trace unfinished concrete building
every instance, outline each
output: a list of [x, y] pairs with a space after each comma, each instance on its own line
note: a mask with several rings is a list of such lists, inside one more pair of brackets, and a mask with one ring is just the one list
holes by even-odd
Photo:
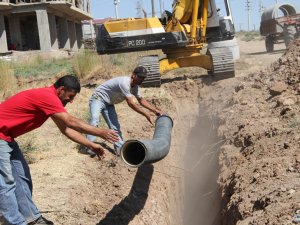
[[83, 34], [81, 21], [91, 19], [90, 12], [90, 0], [0, 0], [0, 53], [8, 52], [10, 50], [26, 51], [27, 50], [52, 50], [63, 49], [76, 51], [80, 48], [83, 48], [82, 39]]

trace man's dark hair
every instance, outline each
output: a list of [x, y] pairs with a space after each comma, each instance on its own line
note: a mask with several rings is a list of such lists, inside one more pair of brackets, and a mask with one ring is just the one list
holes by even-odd
[[80, 93], [81, 87], [79, 81], [76, 76], [70, 75], [65, 75], [57, 80], [54, 84], [54, 86], [56, 89], [62, 86], [64, 87], [66, 91], [74, 90], [77, 92], [75, 93]]

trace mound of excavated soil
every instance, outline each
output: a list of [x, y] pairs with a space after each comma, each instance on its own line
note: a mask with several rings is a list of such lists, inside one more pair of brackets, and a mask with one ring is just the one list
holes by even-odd
[[220, 157], [220, 168], [219, 183], [221, 187], [222, 201], [221, 219], [223, 224], [292, 224], [294, 216], [300, 213], [300, 135], [299, 131], [300, 119], [300, 40], [294, 43], [280, 59], [267, 69], [238, 80], [228, 80], [220, 82], [216, 85], [204, 88], [205, 92], [202, 103], [213, 113], [217, 115], [220, 120], [219, 135], [224, 142], [221, 148]]

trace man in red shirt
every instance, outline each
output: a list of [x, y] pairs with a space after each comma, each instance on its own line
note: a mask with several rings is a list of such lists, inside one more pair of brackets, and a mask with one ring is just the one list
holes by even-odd
[[112, 143], [118, 141], [118, 137], [115, 131], [107, 129], [103, 129], [91, 126], [79, 119], [67, 113], [64, 107], [67, 103], [72, 102], [76, 94], [80, 92], [80, 84], [76, 77], [68, 75], [57, 80], [54, 85], [50, 87], [27, 90], [16, 94], [0, 104], [0, 213], [9, 224], [21, 225], [42, 224], [54, 224], [43, 217], [42, 217], [32, 199], [32, 182], [28, 165], [24, 158], [18, 145], [14, 138], [40, 127], [50, 116], [62, 133], [72, 140], [93, 150], [97, 155], [104, 156], [104, 150], [100, 145], [90, 141], [81, 134], [82, 133], [98, 136]]

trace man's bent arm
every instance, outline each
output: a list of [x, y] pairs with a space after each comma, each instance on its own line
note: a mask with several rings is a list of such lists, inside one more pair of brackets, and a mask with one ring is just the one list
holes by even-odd
[[157, 115], [161, 115], [163, 113], [154, 106], [148, 102], [145, 98], [141, 97], [139, 98], [137, 98], [140, 104], [144, 107], [151, 111]]
[[54, 121], [55, 123], [59, 125], [62, 133], [66, 134], [67, 127], [68, 128], [70, 128], [78, 132], [98, 136], [112, 143], [118, 141], [118, 137], [116, 131], [111, 130], [107, 129], [98, 128], [90, 125], [79, 119], [65, 112], [60, 112], [62, 113], [57, 113], [52, 115], [51, 117]]
[[58, 120], [57, 119], [53, 119], [60, 131], [71, 140], [81, 145], [83, 145], [94, 151], [97, 154], [103, 156], [106, 154], [101, 146], [90, 141], [86, 138], [80, 133], [75, 130], [72, 129], [67, 127], [65, 124]]
[[69, 128], [64, 124], [66, 123], [61, 123], [61, 121], [52, 118], [55, 123], [62, 133], [68, 137], [68, 138], [77, 143], [83, 145], [90, 148], [91, 142], [87, 139], [80, 133], [75, 130]]
[[135, 111], [146, 117], [148, 121], [152, 124], [153, 124], [152, 119], [151, 121], [151, 116], [143, 110], [136, 104], [134, 102], [134, 97], [132, 96], [130, 97], [126, 97], [127, 104]]

